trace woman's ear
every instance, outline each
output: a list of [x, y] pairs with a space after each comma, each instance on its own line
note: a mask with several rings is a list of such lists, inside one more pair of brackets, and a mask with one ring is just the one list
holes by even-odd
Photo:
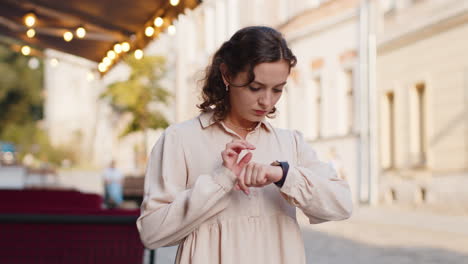
[[220, 68], [221, 75], [224, 83], [226, 86], [230, 84], [229, 83], [226, 76], [228, 76], [228, 72], [227, 67], [225, 63], [221, 63]]

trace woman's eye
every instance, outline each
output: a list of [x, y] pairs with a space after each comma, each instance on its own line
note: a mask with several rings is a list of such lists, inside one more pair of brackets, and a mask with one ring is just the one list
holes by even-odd
[[250, 90], [255, 92], [260, 90], [260, 88], [257, 88], [250, 86], [249, 87]]
[[283, 91], [283, 89], [273, 89], [273, 92], [276, 93], [282, 93]]

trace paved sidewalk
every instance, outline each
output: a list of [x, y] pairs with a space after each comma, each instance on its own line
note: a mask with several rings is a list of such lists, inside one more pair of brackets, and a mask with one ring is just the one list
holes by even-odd
[[430, 264], [443, 263], [464, 264], [468, 263], [468, 216], [446, 216], [434, 214], [427, 212], [410, 211], [396, 208], [376, 208], [362, 207], [356, 209], [352, 218], [346, 221], [338, 222], [330, 222], [317, 225], [309, 225], [304, 217], [299, 218], [303, 232], [308, 263], [320, 264], [347, 263], [372, 264], [370, 263], [389, 264], [419, 263]]

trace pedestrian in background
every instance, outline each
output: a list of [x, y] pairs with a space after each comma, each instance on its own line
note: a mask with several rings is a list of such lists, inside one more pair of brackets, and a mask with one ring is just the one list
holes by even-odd
[[238, 31], [215, 53], [208, 69], [202, 92], [201, 114], [196, 118], [167, 128], [154, 147], [149, 160], [145, 182], [145, 195], [137, 225], [143, 242], [147, 248], [179, 245], [175, 263], [241, 263], [246, 264], [305, 263], [304, 247], [300, 229], [296, 217], [296, 208], [302, 210], [312, 224], [333, 220], [343, 220], [351, 216], [352, 204], [349, 186], [346, 182], [338, 178], [334, 169], [327, 163], [319, 161], [314, 151], [299, 132], [273, 127], [266, 118], [273, 117], [276, 111], [276, 104], [284, 91], [291, 68], [296, 65], [296, 58], [280, 33], [270, 27], [248, 27]]
[[111, 208], [118, 207], [122, 204], [123, 200], [123, 189], [122, 185], [123, 177], [122, 173], [116, 168], [115, 161], [112, 160], [109, 165], [109, 167], [105, 169], [103, 175], [105, 186], [105, 196], [106, 204], [107, 208]]

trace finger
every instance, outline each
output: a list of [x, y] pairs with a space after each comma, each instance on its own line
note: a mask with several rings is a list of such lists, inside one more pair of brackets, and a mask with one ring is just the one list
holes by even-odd
[[260, 181], [260, 185], [264, 186], [268, 184], [270, 183], [267, 183], [268, 181], [266, 173], [267, 175], [267, 171], [265, 167], [263, 167], [261, 173]]
[[241, 190], [247, 195], [249, 194], [249, 190], [247, 186], [245, 185], [244, 180], [245, 174], [245, 170], [242, 170], [242, 171], [239, 176], [238, 179], [238, 183], [240, 190]]
[[255, 145], [252, 144], [245, 140], [241, 140], [241, 142], [245, 144], [247, 148], [252, 149], [256, 149]]
[[237, 153], [231, 150], [224, 150], [221, 154], [223, 162], [224, 166], [225, 165], [229, 164], [229, 168], [232, 169], [233, 164], [234, 166], [237, 159]]
[[245, 143], [239, 142], [231, 142], [226, 145], [226, 149], [230, 149], [235, 151], [235, 152], [239, 153], [243, 150], [248, 148]]
[[256, 148], [253, 144], [250, 143], [245, 140], [232, 140], [234, 141], [230, 141], [232, 142], [227, 144], [239, 144], [243, 145], [246, 149], [252, 149], [252, 150]]
[[230, 149], [228, 149], [227, 151], [226, 149], [227, 156], [230, 157], [234, 157], [238, 156], [238, 153]]
[[240, 190], [239, 184], [237, 182], [234, 188], [236, 189], [234, 190]]
[[250, 152], [249, 152], [239, 161], [238, 165], [240, 170], [242, 170], [245, 166], [247, 164], [251, 161], [253, 154]]
[[253, 169], [254, 163], [250, 163], [246, 165], [245, 170], [245, 174], [244, 179], [246, 187], [247, 186], [251, 186], [252, 173]]
[[252, 186], [256, 186], [258, 181], [259, 173], [259, 164], [255, 163], [253, 166], [252, 170], [251, 179], [251, 184]]

